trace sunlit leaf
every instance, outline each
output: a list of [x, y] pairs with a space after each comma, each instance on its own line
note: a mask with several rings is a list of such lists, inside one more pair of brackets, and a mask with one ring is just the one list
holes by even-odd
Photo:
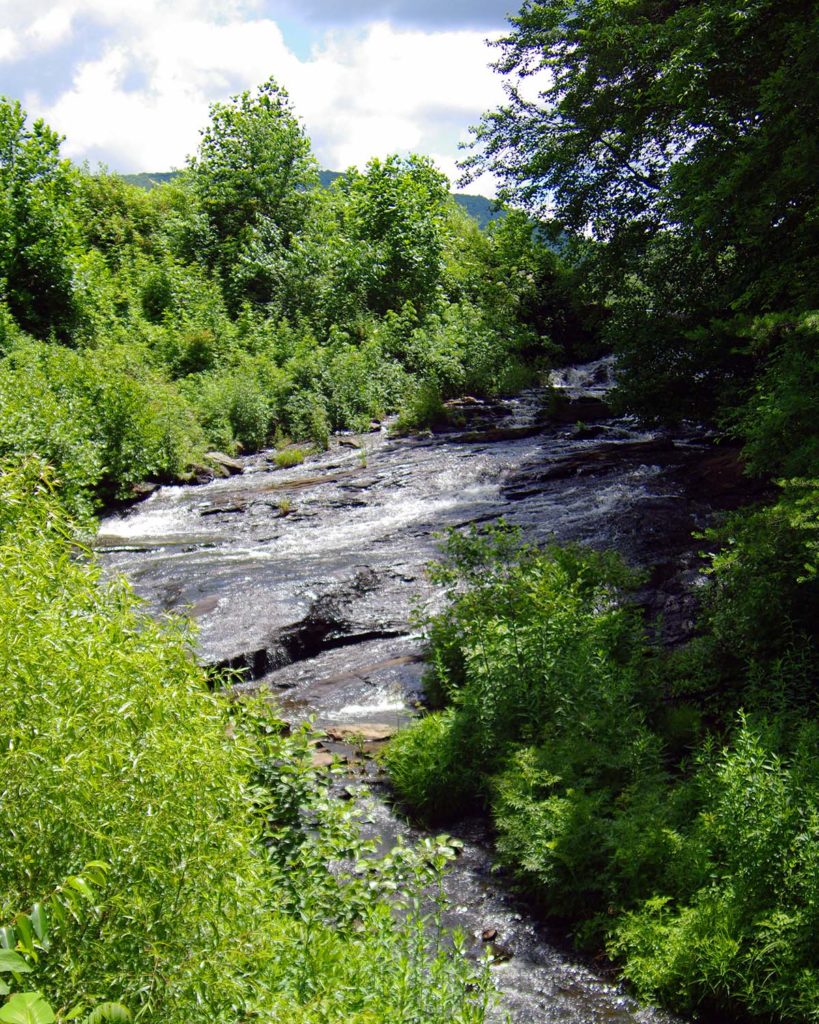
[[33, 968], [15, 951], [6, 949], [0, 949], [0, 972], [12, 972], [20, 974], [31, 972]]
[[0, 1010], [0, 1023], [5, 1024], [53, 1024], [56, 1018], [50, 1006], [39, 992], [14, 994]]

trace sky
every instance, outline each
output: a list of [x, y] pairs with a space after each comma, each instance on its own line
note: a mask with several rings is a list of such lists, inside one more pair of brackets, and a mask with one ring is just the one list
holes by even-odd
[[[31, 116], [42, 117], [65, 137], [63, 155], [123, 173], [178, 169], [195, 150], [211, 102], [223, 101], [272, 77], [288, 90], [322, 168], [339, 171], [394, 152], [428, 154], [454, 181], [459, 143], [468, 138], [468, 127], [503, 100], [502, 79], [488, 67], [496, 55], [486, 41], [504, 34], [507, 11], [517, 9], [514, 0], [147, 0], [0, 0], [0, 94], [20, 101]], [[469, 186], [468, 191], [492, 195], [494, 183], [486, 177]]]

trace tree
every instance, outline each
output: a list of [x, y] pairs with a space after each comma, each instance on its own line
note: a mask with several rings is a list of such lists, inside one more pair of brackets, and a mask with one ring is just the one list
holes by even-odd
[[[601, 290], [615, 296], [613, 326], [639, 379], [641, 364], [664, 368], [660, 393], [672, 388], [679, 412], [707, 393], [702, 409], [738, 395], [766, 352], [747, 344], [750, 322], [763, 313], [811, 309], [819, 305], [819, 204], [816, 199], [819, 182], [819, 78], [816, 74], [819, 28], [815, 4], [799, 0], [583, 0], [526, 0], [501, 48], [497, 69], [509, 77], [507, 104], [482, 118], [466, 172], [489, 170], [502, 177], [502, 197], [538, 212], [550, 207], [569, 227], [606, 241]], [[663, 329], [646, 333], [636, 346], [618, 310], [639, 311], [644, 324], [659, 313]], [[642, 271], [647, 260], [651, 279], [664, 282], [660, 293]], [[692, 377], [692, 354], [699, 374]]]
[[30, 125], [19, 102], [0, 97], [0, 297], [4, 297], [17, 323], [25, 330], [39, 337], [46, 337], [53, 333], [63, 341], [69, 338], [77, 313], [74, 302], [72, 250], [78, 240], [72, 209], [76, 177], [68, 162], [59, 158], [61, 138], [39, 118]]
[[225, 104], [217, 103], [210, 108], [210, 124], [203, 130], [198, 155], [190, 162], [191, 184], [206, 216], [212, 234], [206, 257], [220, 272], [231, 303], [235, 309], [245, 298], [262, 304], [274, 299], [281, 263], [303, 225], [310, 200], [310, 190], [318, 184], [317, 169], [303, 127], [294, 114], [287, 92], [271, 78], [257, 89], [255, 96], [246, 91]]
[[368, 163], [364, 174], [352, 169], [335, 186], [347, 196], [348, 207], [344, 215], [346, 228], [352, 238], [369, 248], [369, 256], [365, 263], [367, 277], [366, 290], [369, 308], [379, 314], [398, 309], [410, 301], [419, 313], [427, 312], [435, 300], [443, 271], [444, 234], [449, 186], [446, 178], [427, 157], [415, 155], [404, 158], [393, 155], [384, 160], [374, 159]]

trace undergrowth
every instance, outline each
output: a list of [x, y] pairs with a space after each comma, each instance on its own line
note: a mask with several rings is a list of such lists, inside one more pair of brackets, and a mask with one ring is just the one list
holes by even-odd
[[688, 647], [669, 654], [649, 645], [639, 613], [627, 598], [637, 579], [616, 557], [576, 547], [533, 550], [507, 527], [448, 535], [443, 560], [429, 571], [449, 596], [445, 612], [426, 621], [432, 669], [428, 690], [439, 707], [393, 740], [385, 758], [398, 796], [426, 821], [443, 821], [476, 808], [487, 808], [495, 825], [497, 856], [544, 913], [569, 922], [580, 945], [607, 949], [640, 994], [688, 1011], [699, 1006], [727, 1016], [794, 1022], [819, 1021], [819, 726], [816, 719], [816, 487], [799, 482], [788, 484], [778, 505], [733, 516], [720, 533], [723, 545], [712, 566], [701, 633]]
[[148, 619], [125, 582], [105, 582], [53, 494], [53, 474], [40, 462], [32, 459], [19, 469], [4, 465], [0, 474], [0, 670], [4, 682], [0, 714], [0, 936], [0, 971], [9, 968], [16, 999], [1, 1010], [6, 1021], [39, 993], [38, 1013], [73, 1019], [108, 1001], [122, 1004], [139, 1021], [179, 1024], [251, 1021], [310, 1024], [326, 1021], [480, 1023], [490, 998], [487, 977], [463, 957], [459, 942], [428, 926], [426, 894], [453, 853], [446, 840], [430, 841], [419, 851], [401, 847], [380, 862], [358, 834], [352, 809], [328, 797], [327, 780], [311, 768], [308, 734], [291, 734], [269, 709], [212, 691], [192, 656], [191, 638], [181, 621]]

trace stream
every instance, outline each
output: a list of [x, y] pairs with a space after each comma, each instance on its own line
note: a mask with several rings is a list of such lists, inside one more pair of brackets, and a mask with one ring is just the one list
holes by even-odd
[[[422, 696], [423, 646], [412, 624], [414, 607], [435, 607], [439, 596], [424, 577], [424, 565], [436, 555], [439, 531], [506, 518], [531, 542], [576, 541], [619, 550], [629, 562], [649, 569], [648, 583], [638, 597], [664, 643], [682, 640], [691, 629], [699, 558], [690, 532], [703, 528], [715, 507], [732, 507], [739, 486], [735, 457], [695, 430], [644, 430], [629, 419], [612, 417], [604, 401], [612, 382], [612, 364], [606, 359], [556, 372], [552, 380], [560, 400], [544, 415], [544, 393], [534, 390], [498, 403], [466, 399], [450, 404], [452, 424], [445, 432], [410, 438], [391, 438], [383, 425], [364, 435], [334, 437], [330, 449], [286, 470], [277, 468], [270, 452], [240, 459], [242, 472], [201, 485], [160, 488], [141, 503], [102, 520], [96, 546], [107, 573], [126, 575], [153, 612], [183, 612], [197, 621], [199, 658], [205, 664], [242, 670], [245, 688], [271, 690], [289, 721], [312, 719], [327, 735], [315, 757], [318, 765], [338, 756], [349, 761], [350, 783], [369, 821], [367, 828], [387, 841], [418, 834], [390, 809], [384, 779], [367, 755], [414, 714]], [[502, 995], [497, 1021], [507, 1012], [513, 1022], [667, 1024], [676, 1019], [655, 1009], [641, 1008], [608, 977], [571, 953], [563, 936], [538, 921], [494, 872], [486, 824], [471, 818], [450, 829], [465, 845], [446, 881], [452, 906], [446, 923], [462, 928], [478, 953], [490, 936], [498, 961], [492, 972]]]

